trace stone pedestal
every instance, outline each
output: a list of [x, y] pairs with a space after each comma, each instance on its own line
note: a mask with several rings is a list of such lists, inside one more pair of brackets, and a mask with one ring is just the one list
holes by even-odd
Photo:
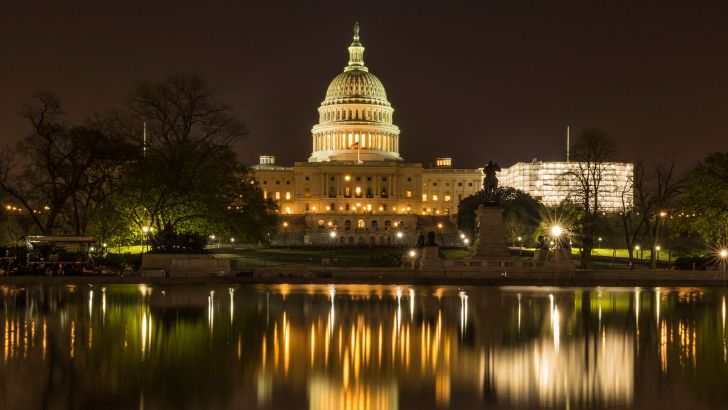
[[502, 216], [503, 208], [496, 206], [492, 206], [480, 205], [476, 212], [476, 220], [479, 225], [479, 233], [473, 258], [482, 258], [501, 259], [510, 258], [510, 253], [505, 241], [506, 232]]
[[439, 246], [427, 246], [422, 249], [422, 256], [420, 260], [419, 271], [435, 271], [444, 272], [444, 268], [442, 260], [439, 256]]

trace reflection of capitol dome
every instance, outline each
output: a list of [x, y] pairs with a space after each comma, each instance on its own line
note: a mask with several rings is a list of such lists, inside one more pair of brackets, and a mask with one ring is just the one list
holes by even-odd
[[342, 73], [334, 78], [327, 89], [326, 96], [319, 109], [320, 118], [319, 123], [312, 128], [313, 151], [309, 161], [316, 162], [338, 160], [350, 161], [363, 160], [401, 160], [399, 153], [399, 128], [392, 123], [393, 108], [387, 99], [384, 87], [380, 80], [368, 70], [363, 61], [364, 48], [359, 40], [359, 24], [355, 25], [353, 41], [349, 47], [349, 63]]

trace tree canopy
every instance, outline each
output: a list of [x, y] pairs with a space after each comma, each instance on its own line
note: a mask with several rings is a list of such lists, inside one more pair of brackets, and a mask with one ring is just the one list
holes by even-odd
[[728, 153], [714, 153], [709, 155], [689, 172], [685, 191], [679, 201], [676, 214], [681, 225], [690, 233], [699, 237], [710, 246], [726, 246], [728, 242]]
[[[514, 241], [518, 236], [527, 237], [529, 233], [534, 231], [540, 222], [542, 206], [532, 197], [523, 191], [510, 187], [498, 187], [496, 191], [496, 199], [503, 207], [503, 215], [510, 241]], [[484, 192], [482, 191], [462, 199], [458, 207], [458, 226], [460, 230], [471, 235], [474, 234], [476, 222], [475, 212], [480, 204], [483, 202]]]

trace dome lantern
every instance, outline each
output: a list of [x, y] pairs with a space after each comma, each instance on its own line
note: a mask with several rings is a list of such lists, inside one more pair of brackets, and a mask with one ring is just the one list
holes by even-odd
[[354, 26], [354, 33], [353, 40], [351, 44], [348, 48], [349, 52], [349, 63], [345, 70], [346, 71], [357, 69], [367, 71], [369, 70], [364, 66], [363, 55], [365, 49], [360, 42], [359, 32], [360, 28], [357, 21]]

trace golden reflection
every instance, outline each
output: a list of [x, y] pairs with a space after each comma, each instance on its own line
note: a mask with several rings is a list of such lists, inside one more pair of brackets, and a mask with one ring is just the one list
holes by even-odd
[[74, 358], [75, 352], [75, 336], [76, 330], [75, 325], [75, 321], [71, 321], [70, 338], [70, 351], [69, 353], [71, 358]]
[[[603, 296], [580, 302], [591, 294], [549, 290], [523, 290], [490, 294], [491, 289], [441, 287], [434, 291], [390, 286], [362, 287], [316, 287], [291, 285], [283, 303], [283, 295], [223, 286], [176, 296], [172, 287], [153, 294], [150, 287], [126, 285], [119, 298], [115, 287], [101, 288], [100, 315], [85, 314], [93, 311], [93, 291], [79, 287], [73, 300], [55, 304], [41, 315], [16, 307], [33, 305], [15, 301], [16, 311], [6, 311], [2, 333], [4, 363], [30, 361], [58, 363], [58, 353], [74, 366], [87, 366], [111, 356], [114, 368], [128, 366], [140, 368], [178, 367], [163, 362], [174, 354], [190, 354], [204, 373], [207, 362], [235, 357], [234, 366], [210, 366], [240, 386], [240, 398], [262, 407], [276, 405], [280, 393], [306, 393], [310, 409], [354, 409], [397, 408], [401, 398], [419, 395], [413, 402], [449, 407], [466, 399], [475, 401], [475, 407], [488, 405], [488, 400], [513, 408], [542, 407], [629, 407], [634, 400], [635, 377], [661, 372], [663, 376], [700, 374], [710, 364], [707, 358], [726, 366], [726, 296], [711, 294], [710, 303], [695, 303], [703, 294], [685, 292], [676, 298], [676, 290], [658, 289], [646, 301], [654, 300], [657, 329], [644, 322], [653, 314], [641, 317], [641, 289], [602, 290]], [[643, 322], [643, 350], [635, 361], [640, 318]], [[214, 296], [228, 292], [230, 317], [225, 317], [227, 300], [218, 301], [216, 316]], [[193, 307], [194, 312], [179, 316], [174, 309]], [[707, 309], [704, 316], [695, 315], [695, 309]], [[6, 364], [4, 377], [11, 374]]]

